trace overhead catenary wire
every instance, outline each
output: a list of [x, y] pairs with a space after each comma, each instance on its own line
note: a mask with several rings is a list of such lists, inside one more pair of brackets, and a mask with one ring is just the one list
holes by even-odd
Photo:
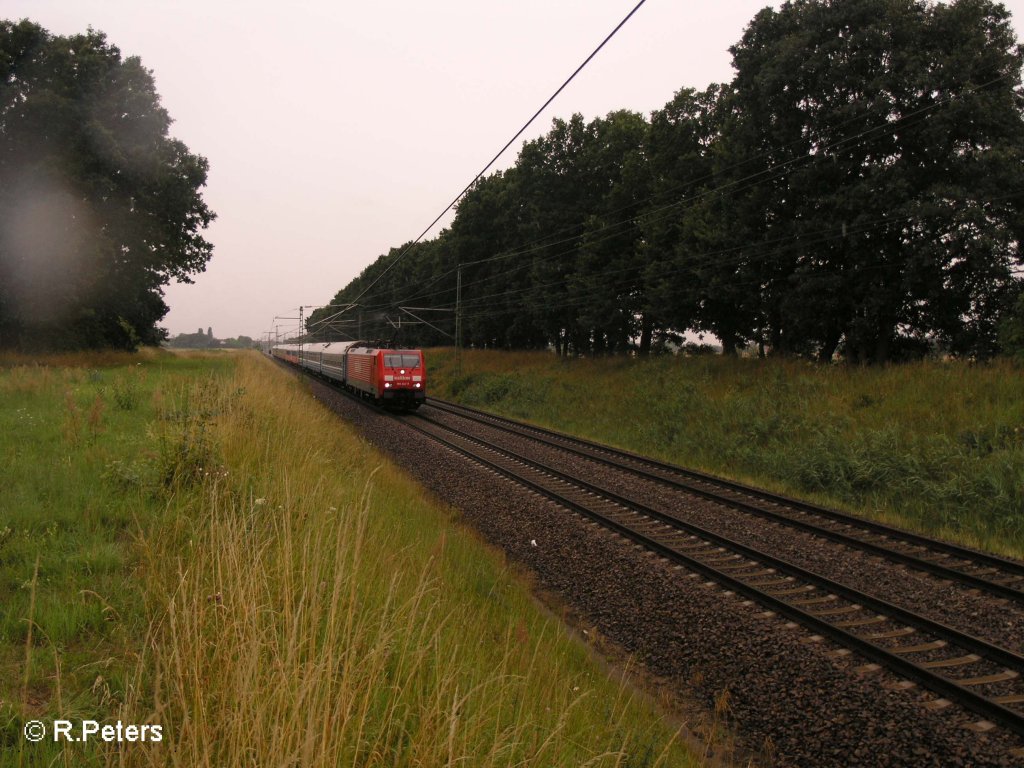
[[392, 260], [390, 264], [367, 286], [353, 299], [354, 303], [377, 284], [402, 258], [408, 254], [458, 202], [504, 153], [529, 127], [536, 119], [561, 93], [633, 16], [647, 0], [640, 0], [632, 9], [562, 84], [496, 154], [486, 165], [423, 231], [420, 235]]

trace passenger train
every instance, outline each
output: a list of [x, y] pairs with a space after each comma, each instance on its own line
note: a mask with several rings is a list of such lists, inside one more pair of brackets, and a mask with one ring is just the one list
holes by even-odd
[[279, 344], [272, 348], [272, 356], [321, 376], [338, 382], [348, 391], [395, 410], [415, 410], [426, 400], [426, 371], [422, 351], [418, 349], [390, 349], [363, 341], [297, 344]]

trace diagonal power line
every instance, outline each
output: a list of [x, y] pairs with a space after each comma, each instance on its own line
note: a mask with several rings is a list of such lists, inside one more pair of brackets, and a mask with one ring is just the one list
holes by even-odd
[[629, 20], [647, 0], [640, 0], [633, 8], [564, 82], [470, 182], [424, 230], [415, 240], [411, 243], [367, 286], [352, 300], [354, 304], [372, 288], [407, 254], [412, 250], [441, 219], [445, 215], [453, 208], [467, 191], [486, 173], [501, 156], [528, 128], [536, 119], [560, 94]]

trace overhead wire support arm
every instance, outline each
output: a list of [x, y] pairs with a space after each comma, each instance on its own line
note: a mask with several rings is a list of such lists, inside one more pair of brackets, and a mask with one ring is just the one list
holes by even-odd
[[[296, 317], [274, 316], [273, 320], [275, 321], [274, 326], [277, 340], [280, 341], [280, 324], [277, 324], [276, 321], [281, 320], [299, 320], [300, 318]], [[300, 330], [301, 332], [301, 325]], [[286, 331], [287, 334], [287, 328]]]
[[399, 309], [412, 317], [416, 320], [426, 325], [449, 338], [456, 338], [451, 334], [441, 329], [432, 323], [417, 315], [411, 310], [415, 309], [419, 311], [429, 311], [452, 312], [452, 309], [404, 307], [399, 307]]
[[330, 308], [342, 307], [339, 311], [318, 320], [313, 324], [314, 326], [330, 322], [335, 318], [351, 309], [360, 306], [355, 303], [348, 303], [346, 304], [310, 305], [308, 305], [311, 309]]

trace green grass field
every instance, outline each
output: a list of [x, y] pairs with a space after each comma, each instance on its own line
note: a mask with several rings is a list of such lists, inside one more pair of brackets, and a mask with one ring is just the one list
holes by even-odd
[[[4, 471], [0, 515], [0, 764], [47, 765], [60, 753], [49, 744], [27, 745], [21, 731], [24, 720], [51, 717], [105, 719], [117, 711], [129, 695], [153, 607], [140, 582], [139, 538], [173, 511], [172, 494], [160, 476], [174, 465], [173, 428], [167, 404], [198, 375], [223, 379], [232, 369], [228, 358], [199, 361], [147, 351], [138, 355], [116, 354], [76, 355], [48, 358], [41, 367], [21, 358], [0, 358], [0, 454]], [[82, 759], [98, 759], [96, 750], [77, 750], [73, 764]]]
[[1024, 557], [1024, 368], [1003, 362], [985, 365], [933, 362], [887, 367], [818, 366], [803, 361], [665, 357], [645, 360], [619, 358], [568, 360], [546, 353], [464, 352], [460, 371], [450, 349], [430, 351], [430, 390], [433, 394], [703, 470], [838, 507], [901, 526], [1013, 556]]
[[[0, 516], [0, 766], [159, 765], [675, 766], [698, 763], [677, 742], [676, 730], [626, 685], [610, 681], [599, 662], [555, 620], [537, 608], [525, 584], [406, 477], [308, 396], [302, 384], [257, 354], [144, 354], [136, 356], [69, 357], [41, 366], [14, 359], [0, 360], [0, 451], [5, 471]], [[25, 721], [57, 718], [162, 725], [163, 741], [145, 745], [28, 743], [21, 733]]]

